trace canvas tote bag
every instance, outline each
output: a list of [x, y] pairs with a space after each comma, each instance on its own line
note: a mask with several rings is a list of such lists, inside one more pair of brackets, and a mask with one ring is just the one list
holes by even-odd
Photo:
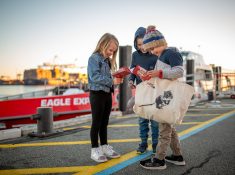
[[147, 81], [144, 81], [136, 86], [135, 103], [133, 107], [133, 111], [140, 116], [144, 118], [149, 119], [155, 120], [161, 123], [177, 124], [181, 123], [191, 101], [191, 99], [194, 93], [194, 88], [186, 83], [180, 82], [177, 80], [172, 80], [153, 78]]

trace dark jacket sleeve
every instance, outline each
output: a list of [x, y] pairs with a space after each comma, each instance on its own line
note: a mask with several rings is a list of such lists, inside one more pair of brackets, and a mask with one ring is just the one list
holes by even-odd
[[[134, 54], [132, 54], [132, 59], [130, 67], [130, 69], [134, 68], [136, 66]], [[129, 78], [129, 81], [131, 81], [135, 82], [136, 78], [136, 75], [132, 74], [131, 74]]]

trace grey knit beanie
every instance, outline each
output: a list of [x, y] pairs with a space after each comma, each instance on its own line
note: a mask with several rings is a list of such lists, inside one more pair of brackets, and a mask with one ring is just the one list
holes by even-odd
[[161, 32], [157, 31], [155, 26], [152, 25], [147, 27], [146, 34], [144, 35], [143, 42], [143, 47], [146, 51], [147, 50], [154, 47], [166, 46], [167, 44], [167, 43], [164, 37]]

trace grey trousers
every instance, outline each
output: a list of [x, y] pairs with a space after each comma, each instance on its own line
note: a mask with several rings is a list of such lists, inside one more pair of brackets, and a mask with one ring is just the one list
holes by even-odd
[[179, 138], [175, 128], [173, 127], [175, 126], [165, 123], [159, 123], [159, 138], [157, 148], [157, 152], [155, 156], [157, 158], [161, 160], [162, 160], [165, 158], [167, 151], [167, 147], [168, 149], [169, 145], [172, 151], [173, 155], [182, 155]]

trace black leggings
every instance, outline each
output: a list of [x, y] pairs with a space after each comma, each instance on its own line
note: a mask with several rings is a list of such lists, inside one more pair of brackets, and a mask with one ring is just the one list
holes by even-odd
[[107, 126], [109, 121], [109, 117], [111, 112], [112, 106], [112, 97], [111, 93], [107, 93], [103, 91], [90, 91], [90, 100], [92, 115], [92, 123], [90, 133], [91, 140], [91, 144], [92, 148], [95, 148], [99, 147], [98, 138], [98, 134], [100, 138], [100, 145], [103, 145], [108, 144], [107, 141]]

